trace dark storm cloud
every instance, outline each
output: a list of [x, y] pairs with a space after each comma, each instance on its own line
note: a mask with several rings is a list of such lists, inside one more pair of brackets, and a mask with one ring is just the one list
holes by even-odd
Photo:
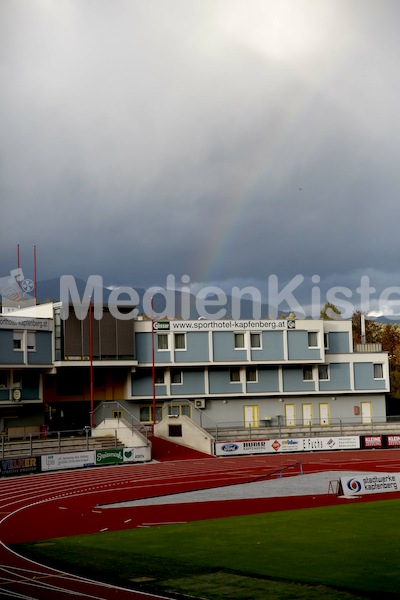
[[399, 168], [399, 133], [398, 106], [400, 79], [397, 61], [400, 51], [397, 26], [400, 9], [396, 1], [231, 0], [150, 0], [144, 1], [79, 0], [3, 0], [0, 7], [1, 36], [0, 165], [2, 274], [15, 267], [17, 242], [28, 260], [33, 244], [37, 244], [39, 276], [44, 279], [70, 273], [86, 279], [90, 274], [102, 274], [106, 283], [137, 286], [164, 285], [167, 274], [189, 275], [192, 282], [263, 282], [273, 272], [284, 281], [298, 273], [358, 286], [359, 273], [370, 271], [382, 286], [397, 285]]

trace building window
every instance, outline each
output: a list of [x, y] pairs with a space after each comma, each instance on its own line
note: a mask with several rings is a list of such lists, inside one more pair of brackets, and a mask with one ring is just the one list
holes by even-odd
[[27, 335], [27, 350], [30, 351], [36, 351], [36, 333], [34, 332], [28, 332]]
[[18, 387], [18, 388], [22, 387], [22, 371], [20, 370], [13, 370], [12, 373], [12, 387]]
[[168, 424], [168, 433], [169, 437], [182, 437], [182, 424]]
[[121, 410], [113, 410], [112, 413], [112, 418], [117, 419], [122, 419], [123, 417], [123, 411]]
[[[140, 409], [140, 421], [143, 422], [153, 422], [153, 407], [149, 405], [145, 406], [141, 406]], [[156, 409], [156, 421], [158, 422], [162, 420], [162, 406], [157, 406]]]
[[383, 365], [379, 363], [373, 365], [374, 379], [383, 379]]
[[160, 368], [156, 368], [155, 371], [155, 384], [163, 384], [165, 383], [164, 376], [164, 369]]
[[235, 349], [242, 349], [245, 347], [244, 340], [244, 334], [242, 333], [235, 333], [234, 336], [234, 345]]
[[157, 346], [158, 350], [168, 350], [168, 334], [158, 334], [157, 337]]
[[329, 374], [329, 369], [328, 365], [319, 365], [318, 368], [318, 374], [319, 380], [328, 380], [330, 379]]
[[175, 346], [175, 350], [186, 350], [186, 334], [182, 333], [176, 333], [174, 337]]
[[187, 416], [191, 419], [191, 405], [189, 404], [174, 404], [168, 406], [168, 415], [180, 416], [182, 415]]
[[231, 383], [235, 383], [240, 382], [240, 369], [238, 368], [231, 368], [230, 371], [230, 381]]
[[313, 379], [313, 371], [311, 366], [304, 366], [303, 369], [303, 381], [312, 381]]
[[16, 350], [23, 350], [23, 344], [22, 346], [23, 338], [23, 332], [14, 331], [13, 334], [13, 349]]
[[183, 371], [174, 369], [172, 370], [171, 371], [171, 384], [182, 384], [182, 380], [183, 380], [182, 376], [182, 372]]
[[329, 349], [329, 335], [328, 333], [324, 333], [324, 349]]
[[257, 349], [261, 348], [261, 337], [260, 333], [252, 333], [250, 334], [250, 338], [251, 348], [253, 349]]
[[0, 387], [1, 389], [9, 387], [8, 386], [8, 372], [6, 371], [0, 371]]
[[248, 367], [246, 370], [246, 381], [249, 382], [257, 382], [258, 378], [258, 374], [257, 369], [252, 367]]
[[317, 347], [318, 347], [318, 333], [316, 332], [308, 332], [308, 347], [312, 348]]

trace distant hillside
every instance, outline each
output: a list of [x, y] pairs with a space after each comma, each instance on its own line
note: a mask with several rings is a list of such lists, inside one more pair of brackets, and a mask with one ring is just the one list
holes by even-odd
[[[178, 291], [174, 295], [174, 300], [172, 303], [174, 309], [172, 313], [165, 315], [166, 303], [164, 298], [159, 294], [155, 294], [154, 299], [154, 309], [156, 314], [164, 315], [171, 317], [182, 318], [182, 302], [185, 307], [190, 307], [190, 318], [195, 319], [199, 317], [198, 311], [196, 307], [196, 297], [192, 294], [182, 293]], [[51, 279], [38, 282], [37, 289], [38, 301], [41, 303], [48, 301], [58, 301], [60, 298], [60, 279]], [[252, 319], [260, 317], [266, 319], [269, 313], [268, 304], [254, 304], [250, 299], [242, 299], [240, 307], [240, 318], [245, 319]], [[222, 308], [226, 308], [226, 313], [223, 318], [227, 319], [232, 318], [232, 297], [227, 295], [227, 302], [225, 306], [220, 306], [208, 307], [207, 310], [210, 314], [215, 314]], [[144, 313], [142, 300], [146, 293], [146, 289], [134, 287], [140, 299], [140, 301], [137, 307], [140, 314]], [[78, 292], [82, 300], [86, 286], [86, 282], [79, 279], [75, 279]], [[383, 316], [375, 319], [376, 322], [386, 324], [393, 324], [398, 323], [400, 319], [393, 320]], [[103, 287], [101, 291], [104, 303], [107, 304], [111, 293], [110, 289]], [[121, 295], [120, 301], [127, 300], [129, 297]]]
[[[173, 313], [165, 316], [182, 318], [182, 304], [186, 312], [189, 306], [190, 318], [198, 318], [199, 316], [196, 306], [196, 297], [192, 294], [175, 291], [172, 304]], [[59, 301], [60, 297], [60, 283], [59, 279], [41, 280], [37, 285], [37, 296], [40, 303], [52, 301]], [[261, 305], [261, 310], [255, 311], [255, 307], [251, 301], [244, 298], [241, 302], [241, 312], [240, 317], [246, 319], [258, 318], [258, 314], [265, 318], [268, 313], [268, 308], [266, 304]], [[232, 314], [232, 298], [228, 295], [226, 305], [222, 306], [207, 307], [207, 311], [211, 314], [216, 314], [222, 308], [226, 309], [226, 314], [224, 318], [231, 318]], [[154, 310], [156, 314], [164, 314], [166, 310], [166, 299], [160, 294], [154, 294]], [[140, 301], [137, 307], [140, 313], [144, 313], [143, 304], [143, 299], [146, 293], [146, 289], [134, 287], [134, 291], [138, 294]], [[82, 299], [86, 286], [86, 282], [79, 279], [75, 279], [77, 289], [80, 299]], [[101, 292], [104, 304], [108, 303], [111, 292], [108, 288], [103, 287]], [[119, 301], [128, 300], [128, 296], [121, 294]]]

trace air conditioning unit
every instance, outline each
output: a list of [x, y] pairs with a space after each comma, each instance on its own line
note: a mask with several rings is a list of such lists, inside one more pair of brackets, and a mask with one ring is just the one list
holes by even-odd
[[206, 405], [206, 400], [204, 399], [196, 399], [195, 402], [195, 407], [199, 409], [205, 409]]

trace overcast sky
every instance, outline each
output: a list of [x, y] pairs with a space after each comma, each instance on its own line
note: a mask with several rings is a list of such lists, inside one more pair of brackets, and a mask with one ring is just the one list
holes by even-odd
[[400, 3], [396, 0], [0, 0], [0, 114], [1, 276], [17, 266], [17, 243], [21, 249], [21, 263], [25, 276], [33, 276], [33, 245], [37, 247], [38, 280], [69, 274], [85, 279], [92, 274], [102, 275], [105, 284], [138, 287], [165, 286], [167, 275], [188, 276], [193, 284], [215, 283], [227, 289], [234, 284], [265, 286], [268, 276], [275, 273], [282, 284], [298, 274], [320, 277], [323, 285], [359, 286], [362, 274], [368, 274], [374, 287], [399, 286], [400, 112]]

